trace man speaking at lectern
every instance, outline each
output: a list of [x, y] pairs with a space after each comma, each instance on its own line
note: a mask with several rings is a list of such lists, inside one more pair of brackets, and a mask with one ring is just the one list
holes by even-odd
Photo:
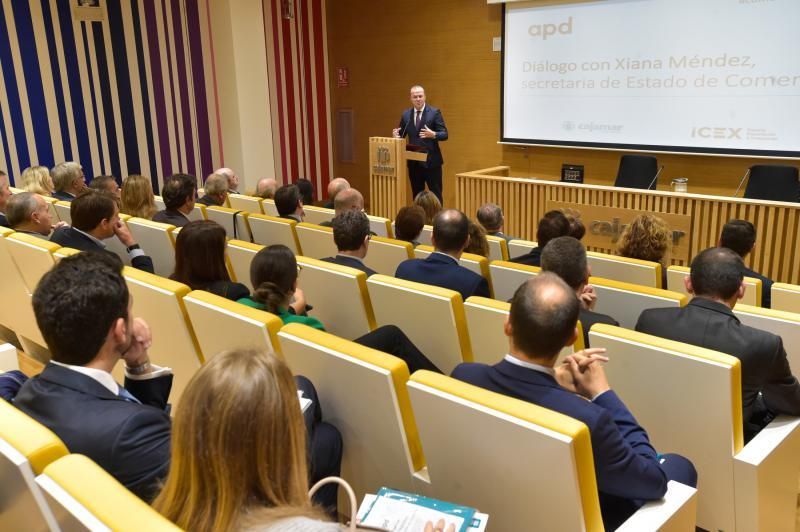
[[410, 99], [413, 106], [402, 113], [399, 127], [393, 130], [393, 136], [399, 138], [409, 136], [409, 145], [418, 146], [427, 153], [427, 161], [408, 161], [408, 170], [411, 183], [413, 197], [425, 189], [426, 182], [428, 189], [438, 197], [439, 201], [443, 204], [442, 191], [442, 170], [443, 160], [438, 142], [447, 140], [448, 134], [440, 109], [426, 105], [425, 92], [423, 87], [416, 85], [410, 88]]

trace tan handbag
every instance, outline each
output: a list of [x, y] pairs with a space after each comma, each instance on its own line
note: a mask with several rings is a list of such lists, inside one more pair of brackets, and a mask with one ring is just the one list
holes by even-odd
[[353, 531], [363, 530], [364, 531], [379, 531], [384, 529], [358, 526], [356, 522], [358, 507], [355, 494], [351, 486], [344, 480], [341, 478], [332, 476], [321, 479], [313, 485], [309, 491], [309, 497], [311, 497], [323, 486], [332, 483], [339, 484], [344, 490], [348, 497], [350, 504], [350, 512], [351, 520], [348, 526], [348, 530]]

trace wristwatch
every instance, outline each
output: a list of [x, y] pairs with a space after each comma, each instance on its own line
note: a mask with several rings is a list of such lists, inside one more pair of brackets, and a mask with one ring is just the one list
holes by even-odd
[[148, 361], [138, 366], [132, 367], [127, 366], [127, 363], [125, 366], [126, 371], [132, 375], [142, 375], [149, 372], [151, 369], [151, 363]]
[[134, 250], [141, 249], [141, 246], [137, 243], [134, 244], [126, 248], [126, 251], [129, 253]]

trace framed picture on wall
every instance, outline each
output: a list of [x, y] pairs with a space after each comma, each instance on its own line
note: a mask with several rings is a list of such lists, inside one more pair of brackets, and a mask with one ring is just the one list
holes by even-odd
[[104, 0], [73, 0], [73, 18], [78, 21], [92, 22], [104, 20], [104, 12], [101, 3]]

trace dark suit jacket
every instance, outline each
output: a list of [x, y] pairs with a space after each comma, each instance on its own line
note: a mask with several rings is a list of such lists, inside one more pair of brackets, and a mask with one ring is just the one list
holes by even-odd
[[487, 236], [492, 236], [502, 238], [508, 242], [517, 238], [512, 236], [507, 235], [500, 231], [496, 231], [498, 232], [487, 232]]
[[619, 326], [619, 324], [615, 319], [610, 316], [581, 308], [579, 315], [579, 320], [581, 323], [584, 340], [584, 344], [586, 348], [590, 347], [589, 338], [589, 332], [592, 326], [597, 323], [610, 324], [608, 325]]
[[410, 259], [403, 262], [398, 266], [395, 277], [411, 281], [442, 287], [459, 292], [464, 300], [471, 296], [490, 297], [487, 279], [459, 265], [458, 261], [452, 257], [439, 253], [432, 253], [427, 259]]
[[136, 381], [126, 379], [125, 388], [144, 404], [139, 404], [127, 401], [117, 396], [93, 379], [70, 369], [48, 363], [41, 374], [28, 380], [17, 394], [14, 405], [53, 431], [65, 444], [70, 452], [86, 455], [142, 499], [149, 500], [157, 493], [157, 483], [166, 476], [169, 464], [171, 423], [165, 409], [172, 383], [172, 376]]
[[[399, 126], [401, 136], [408, 136], [410, 145], [421, 146], [427, 151], [427, 159], [425, 166], [429, 168], [439, 167], [443, 165], [443, 158], [438, 143], [440, 141], [444, 141], [448, 139], [448, 134], [446, 126], [441, 113], [439, 109], [426, 104], [421, 117], [419, 128], [416, 128], [414, 122], [415, 110], [413, 107], [405, 110], [402, 114]], [[436, 133], [436, 139], [424, 139], [419, 136], [419, 131], [423, 130], [426, 126]]]
[[332, 200], [326, 202], [323, 207], [329, 209], [334, 209], [334, 203]]
[[166, 210], [159, 211], [153, 216], [152, 221], [173, 225], [176, 227], [184, 227], [190, 223], [189, 219], [179, 211], [170, 209], [164, 209]]
[[216, 281], [216, 282], [203, 286], [197, 286], [196, 289], [204, 290], [211, 293], [215, 294], [233, 301], [237, 301], [250, 295], [249, 289], [243, 284], [237, 282], [225, 281]]
[[541, 253], [542, 249], [539, 245], [527, 253], [523, 255], [510, 259], [510, 262], [522, 264], [539, 267], [541, 266]]
[[55, 191], [52, 195], [55, 199], [63, 201], [72, 202], [75, 198], [76, 197], [68, 193], [61, 191]]
[[[64, 247], [68, 247], [84, 251], [103, 251], [109, 253], [113, 253], [101, 247], [91, 239], [85, 235], [70, 227], [63, 227], [56, 230], [51, 237], [50, 240]], [[131, 263], [133, 267], [150, 273], [154, 273], [154, 268], [152, 260], [149, 256], [143, 255], [132, 259]]]
[[7, 220], [6, 216], [4, 213], [0, 212], [0, 226], [8, 228], [10, 227]]
[[744, 276], [756, 278], [762, 280], [762, 297], [761, 306], [764, 308], [771, 308], [771, 287], [774, 281], [769, 278], [748, 268], [744, 268]]
[[646, 433], [612, 389], [604, 393], [591, 403], [563, 388], [550, 375], [502, 361], [492, 366], [475, 363], [462, 363], [453, 370], [452, 377], [501, 394], [523, 400], [556, 411], [583, 422], [589, 429], [602, 514], [605, 524], [622, 523], [636, 508], [618, 504], [618, 498], [630, 500], [652, 500], [660, 498], [666, 493], [668, 479], [665, 473], [659, 466], [657, 454], [651, 445]]
[[204, 195], [204, 196], [196, 200], [196, 204], [197, 203], [207, 206], [222, 206], [222, 204], [217, 202], [211, 197], [207, 195]]
[[365, 272], [368, 277], [377, 273], [377, 272], [368, 267], [361, 261], [355, 258], [341, 255], [335, 255], [337, 256], [320, 259], [321, 260], [332, 263], [357, 269]]
[[[736, 357], [741, 361], [743, 412], [746, 439], [752, 438], [770, 419], [771, 413], [800, 416], [800, 384], [792, 374], [780, 336], [743, 325], [727, 305], [706, 299], [695, 297], [686, 307], [643, 310], [635, 330], [669, 339], [719, 351]], [[760, 391], [764, 401], [758, 397]]]

